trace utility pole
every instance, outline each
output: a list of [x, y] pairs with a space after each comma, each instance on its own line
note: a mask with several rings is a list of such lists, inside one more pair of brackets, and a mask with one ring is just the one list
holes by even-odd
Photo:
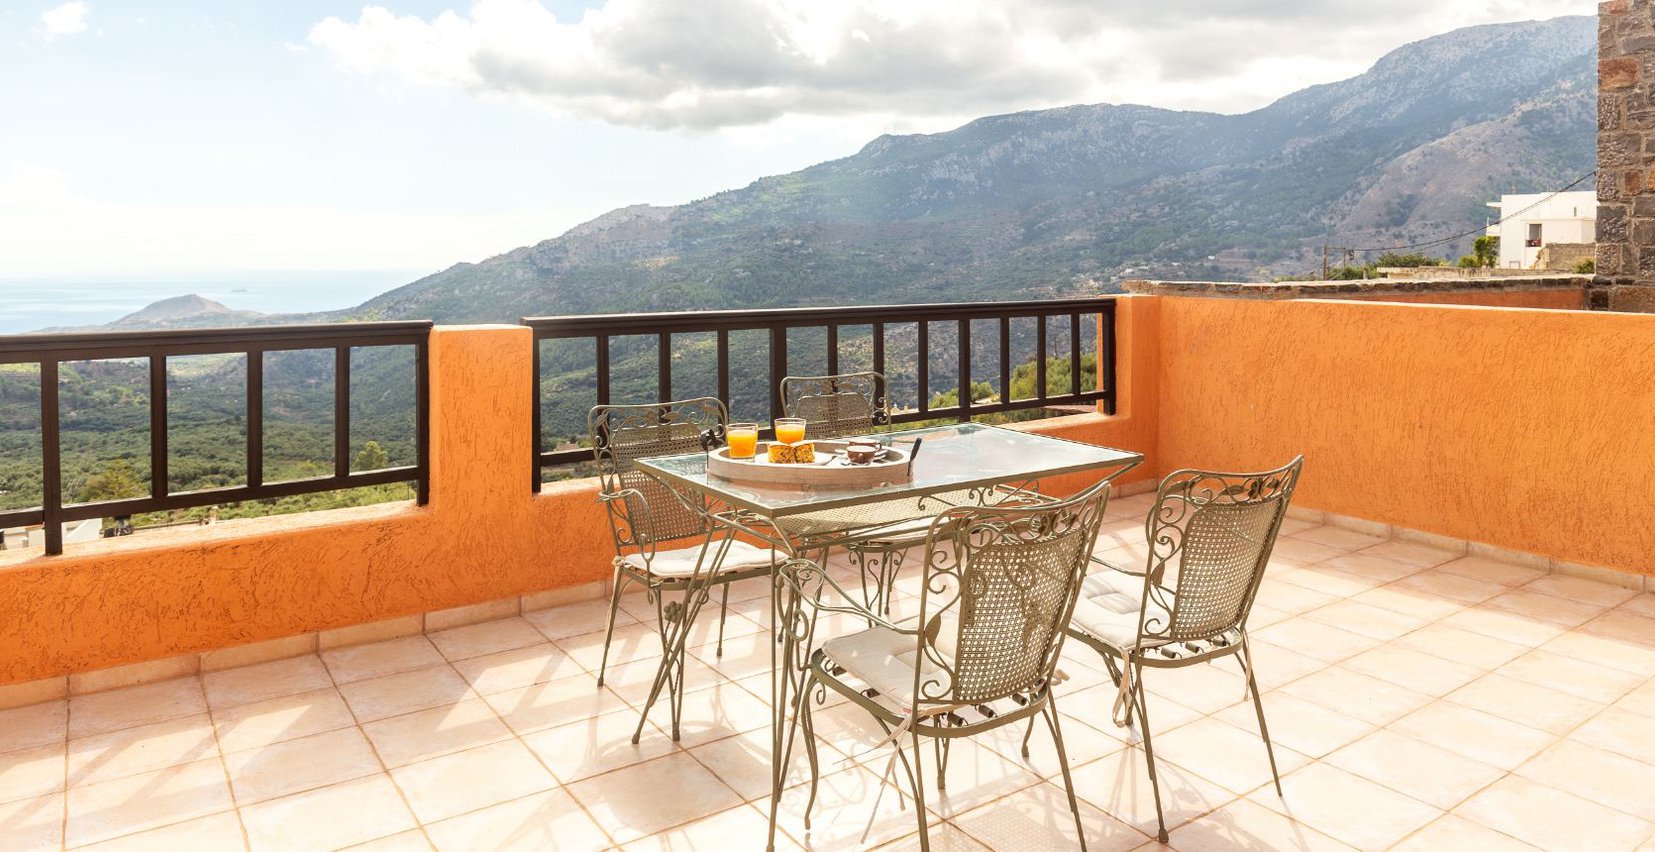
[[1324, 241], [1322, 256], [1322, 261], [1321, 280], [1329, 280], [1330, 273], [1329, 260], [1329, 245]]

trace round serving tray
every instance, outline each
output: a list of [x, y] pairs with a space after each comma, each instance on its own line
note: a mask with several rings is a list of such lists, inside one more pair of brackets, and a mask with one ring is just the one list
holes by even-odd
[[766, 448], [769, 442], [760, 442], [754, 459], [731, 459], [727, 447], [721, 447], [708, 454], [708, 473], [731, 481], [761, 484], [845, 488], [866, 487], [895, 482], [906, 481], [910, 478], [909, 451], [887, 446], [880, 457], [868, 464], [851, 464], [842, 456], [847, 443], [843, 440], [813, 440], [817, 462], [804, 464], [773, 464], [768, 461]]

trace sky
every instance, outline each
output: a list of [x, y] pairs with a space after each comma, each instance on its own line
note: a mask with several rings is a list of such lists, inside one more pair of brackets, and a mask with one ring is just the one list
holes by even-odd
[[1592, 0], [1128, 0], [378, 0], [214, 0], [163, 2], [0, 0], [0, 280], [152, 279], [210, 274], [370, 270], [433, 271], [549, 238], [608, 210], [634, 203], [677, 204], [854, 152], [878, 134], [945, 131], [977, 116], [1080, 103], [1130, 103], [1231, 113], [1254, 109], [1304, 86], [1354, 76], [1390, 49], [1464, 25], [1594, 13]]

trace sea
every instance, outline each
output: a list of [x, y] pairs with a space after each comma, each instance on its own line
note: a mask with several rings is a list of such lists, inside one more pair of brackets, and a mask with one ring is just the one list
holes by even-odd
[[49, 280], [0, 278], [0, 334], [24, 333], [50, 328], [79, 327], [106, 324], [166, 298], [195, 294], [223, 304], [232, 309], [272, 313], [303, 313], [350, 308], [389, 290], [416, 280], [434, 270], [354, 270], [334, 272], [260, 272], [129, 280], [69, 279]]

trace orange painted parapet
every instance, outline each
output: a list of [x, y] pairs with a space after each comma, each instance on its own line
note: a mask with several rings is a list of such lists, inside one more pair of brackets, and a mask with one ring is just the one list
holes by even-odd
[[1161, 304], [1160, 418], [1156, 454], [1163, 465], [1256, 469], [1281, 464], [1300, 451], [1308, 457], [1296, 504], [1575, 562], [1608, 566], [1636, 573], [1655, 573], [1655, 381], [1655, 315], [1479, 308], [1334, 300], [1262, 301], [1166, 297]]
[[607, 524], [590, 481], [553, 485], [537, 498], [528, 490], [530, 333], [526, 327], [437, 328], [431, 338], [432, 437], [430, 506], [397, 505], [239, 521], [78, 545], [66, 556], [36, 558], [0, 568], [0, 683], [24, 681], [367, 622], [604, 579], [609, 571]]

